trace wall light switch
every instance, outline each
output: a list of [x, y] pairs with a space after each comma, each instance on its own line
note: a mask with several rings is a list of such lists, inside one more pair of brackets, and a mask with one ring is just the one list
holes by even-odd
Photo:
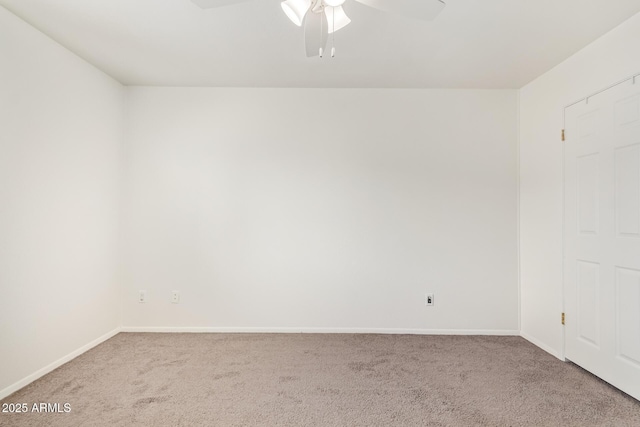
[[146, 303], [147, 299], [147, 294], [145, 290], [140, 290], [139, 293], [139, 297], [138, 302], [141, 303]]

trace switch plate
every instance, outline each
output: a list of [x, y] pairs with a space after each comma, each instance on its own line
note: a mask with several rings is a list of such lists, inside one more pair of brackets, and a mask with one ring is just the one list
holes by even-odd
[[138, 302], [141, 303], [146, 303], [147, 301], [147, 293], [145, 290], [141, 290], [139, 291], [139, 295]]
[[434, 294], [432, 293], [427, 293], [425, 296], [425, 305], [428, 306], [433, 306], [434, 304]]
[[180, 303], [180, 292], [175, 290], [173, 290], [171, 296], [171, 303], [176, 304]]

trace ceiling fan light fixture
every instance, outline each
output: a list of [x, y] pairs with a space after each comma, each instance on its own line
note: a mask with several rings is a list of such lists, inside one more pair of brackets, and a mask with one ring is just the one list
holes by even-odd
[[330, 34], [343, 28], [348, 25], [351, 21], [346, 14], [341, 6], [335, 7], [329, 7], [325, 8], [325, 13], [327, 17], [328, 27], [328, 33]]
[[294, 24], [298, 26], [302, 26], [303, 21], [306, 14], [311, 4], [311, 0], [285, 0], [280, 4], [283, 10], [287, 16]]
[[344, 5], [345, 0], [324, 0], [324, 2], [327, 6], [332, 7], [337, 7], [342, 5], [343, 3]]

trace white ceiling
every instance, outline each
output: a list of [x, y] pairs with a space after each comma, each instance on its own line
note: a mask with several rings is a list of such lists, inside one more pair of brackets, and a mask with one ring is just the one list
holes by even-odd
[[417, 21], [380, 12], [350, 0], [343, 5], [353, 23], [336, 34], [337, 58], [305, 58], [302, 30], [287, 19], [276, 0], [256, 0], [209, 10], [201, 10], [189, 0], [0, 0], [0, 4], [123, 83], [131, 85], [260, 87], [320, 87], [519, 88], [627, 19], [640, 11], [640, 0], [445, 0], [447, 7], [433, 22]]

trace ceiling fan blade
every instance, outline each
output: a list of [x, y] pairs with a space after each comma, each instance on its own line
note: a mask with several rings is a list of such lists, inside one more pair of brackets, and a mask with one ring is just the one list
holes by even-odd
[[320, 48], [325, 49], [327, 40], [328, 29], [327, 22], [327, 16], [323, 13], [316, 13], [309, 11], [306, 15], [304, 24], [306, 56], [309, 57], [319, 56], [319, 52]]
[[224, 6], [235, 4], [250, 0], [192, 0], [192, 2], [201, 8], [204, 9], [214, 8]]
[[327, 18], [328, 24], [328, 33], [330, 34], [343, 28], [351, 22], [350, 18], [346, 14], [342, 6], [335, 7], [325, 7], [325, 13]]
[[363, 4], [382, 11], [402, 15], [411, 18], [425, 20], [429, 21], [434, 19], [445, 7], [445, 3], [441, 0], [355, 0]]
[[311, 5], [311, 0], [286, 0], [281, 3], [282, 9], [287, 16], [294, 24], [298, 26], [302, 26], [305, 16], [309, 10]]

